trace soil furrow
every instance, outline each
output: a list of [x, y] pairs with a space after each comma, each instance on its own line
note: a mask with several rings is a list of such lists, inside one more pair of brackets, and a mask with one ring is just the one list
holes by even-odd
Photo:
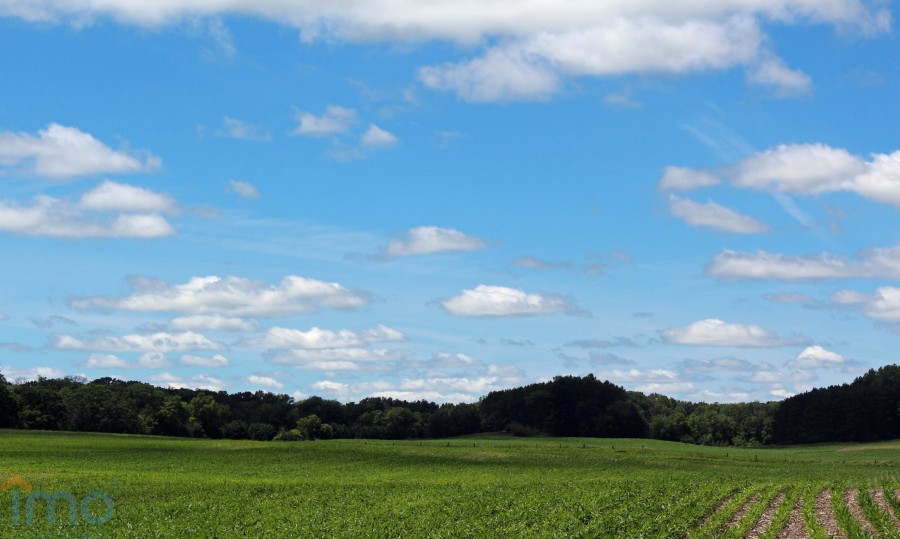
[[791, 513], [784, 528], [778, 534], [777, 539], [809, 539], [803, 515], [803, 500], [801, 496], [797, 501]]
[[747, 535], [745, 539], [759, 539], [768, 529], [772, 522], [775, 514], [778, 509], [785, 501], [785, 493], [778, 493], [778, 495], [771, 501], [754, 526]]
[[759, 494], [753, 494], [740, 508], [732, 517], [724, 529], [731, 529], [737, 526], [744, 517], [759, 500]]
[[824, 490], [818, 496], [816, 500], [816, 513], [818, 521], [823, 527], [825, 531], [830, 537], [838, 539], [847, 539], [840, 527], [833, 513], [831, 506], [831, 490]]
[[879, 489], [874, 489], [869, 492], [878, 505], [883, 513], [889, 517], [895, 528], [900, 529], [900, 521], [893, 511], [883, 491]]
[[843, 494], [843, 499], [854, 518], [866, 532], [876, 535], [878, 535], [873, 525], [866, 519], [858, 502], [858, 491], [855, 489], [850, 489]]

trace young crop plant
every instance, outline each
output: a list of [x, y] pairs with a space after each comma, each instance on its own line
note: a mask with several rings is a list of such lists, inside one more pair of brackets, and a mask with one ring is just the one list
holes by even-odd
[[851, 487], [844, 483], [840, 487], [833, 490], [831, 504], [834, 514], [841, 528], [849, 539], [878, 539], [876, 535], [866, 531], [853, 514], [845, 499], [846, 495]]
[[724, 539], [740, 539], [746, 536], [748, 532], [752, 529], [772, 501], [778, 494], [780, 487], [776, 485], [769, 485], [760, 490], [755, 502], [748, 502], [752, 504], [748, 510], [734, 526], [720, 536]]
[[782, 489], [784, 496], [783, 502], [776, 510], [768, 527], [760, 537], [763, 539], [777, 539], [779, 535], [786, 525], [799, 500], [807, 490], [795, 484]]
[[868, 489], [864, 488], [859, 488], [857, 499], [864, 516], [872, 525], [882, 537], [889, 538], [893, 538], [900, 537], [900, 530], [896, 529], [889, 516], [883, 512], [881, 508], [871, 495]]
[[758, 496], [760, 488], [754, 485], [746, 485], [741, 487], [736, 496], [732, 498], [714, 514], [698, 529], [690, 533], [692, 539], [711, 539], [720, 537], [727, 524], [741, 508], [753, 498], [753, 496]]

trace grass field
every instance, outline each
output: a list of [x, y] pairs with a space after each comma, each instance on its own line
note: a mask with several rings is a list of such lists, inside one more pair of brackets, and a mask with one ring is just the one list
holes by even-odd
[[[519, 438], [480, 436], [436, 441], [384, 441], [344, 440], [292, 443], [199, 440], [99, 434], [0, 431], [0, 484], [17, 475], [29, 483], [34, 492], [69, 493], [76, 506], [76, 525], [69, 524], [70, 504], [60, 497], [56, 504], [56, 523], [48, 524], [47, 502], [34, 502], [31, 525], [26, 523], [26, 492], [10, 486], [0, 493], [0, 537], [520, 537], [826, 537], [838, 528], [848, 537], [900, 537], [895, 515], [900, 516], [900, 442], [753, 449], [713, 448], [646, 440]], [[19, 500], [19, 525], [14, 524], [14, 496]], [[100, 522], [113, 504], [114, 513], [107, 523]]]

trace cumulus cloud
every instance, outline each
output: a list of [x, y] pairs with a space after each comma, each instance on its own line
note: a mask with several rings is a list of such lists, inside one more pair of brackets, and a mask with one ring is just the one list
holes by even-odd
[[250, 183], [237, 180], [230, 180], [228, 183], [228, 187], [229, 191], [233, 192], [244, 198], [251, 199], [257, 199], [261, 197], [257, 189]]
[[269, 388], [281, 389], [285, 385], [274, 378], [269, 376], [251, 375], [247, 377], [247, 381], [251, 384], [255, 386], [261, 386]]
[[345, 348], [311, 349], [297, 349], [277, 350], [270, 356], [273, 363], [292, 366], [307, 370], [330, 371], [384, 371], [395, 365], [406, 357], [406, 352], [402, 350], [365, 347], [347, 347]]
[[748, 70], [748, 80], [752, 83], [759, 85], [772, 87], [777, 95], [784, 97], [807, 94], [811, 91], [812, 81], [810, 77], [801, 71], [787, 67], [781, 59], [776, 57], [764, 57]]
[[173, 213], [177, 206], [171, 197], [133, 186], [107, 181], [98, 187], [87, 192], [77, 201], [56, 198], [44, 195], [36, 196], [29, 205], [0, 200], [0, 231], [31, 236], [43, 236], [67, 238], [157, 238], [171, 236], [176, 233], [175, 229], [159, 212]]
[[397, 144], [398, 138], [393, 134], [385, 130], [374, 124], [370, 124], [368, 128], [362, 136], [361, 141], [362, 145], [369, 148], [384, 148], [393, 146]]
[[201, 331], [205, 330], [233, 332], [253, 332], [259, 329], [259, 324], [253, 320], [246, 320], [241, 318], [227, 317], [220, 315], [195, 315], [193, 316], [180, 317], [172, 319], [169, 324], [170, 329], [176, 331]]
[[223, 380], [207, 375], [202, 374], [187, 378], [166, 372], [157, 375], [151, 376], [150, 380], [155, 383], [174, 389], [192, 388], [197, 389], [203, 389], [211, 391], [226, 391], [227, 385]]
[[189, 354], [181, 355], [180, 361], [182, 365], [211, 367], [224, 367], [230, 365], [230, 361], [224, 356], [220, 354], [215, 354], [209, 357]]
[[82, 367], [87, 368], [103, 368], [120, 369], [133, 367], [132, 365], [117, 356], [109, 354], [99, 354], [95, 353], [90, 355], [86, 362], [82, 364]]
[[92, 353], [88, 358], [81, 366], [85, 368], [125, 369], [142, 368], [152, 369], [169, 367], [171, 364], [162, 353], [156, 352], [146, 352], [135, 362], [127, 361], [115, 355]]
[[350, 384], [328, 380], [323, 380], [312, 384], [313, 390], [328, 394], [345, 401], [371, 397], [384, 397], [408, 400], [418, 400], [423, 399], [435, 402], [472, 402], [491, 391], [508, 388], [522, 383], [521, 373], [516, 369], [495, 368], [492, 374], [471, 377], [461, 376], [439, 376], [423, 378], [409, 378], [396, 382], [380, 380]]
[[0, 14], [36, 21], [67, 20], [80, 25], [95, 18], [107, 18], [150, 27], [198, 17], [215, 18], [237, 13], [256, 16], [299, 28], [302, 41], [401, 42], [449, 41], [466, 44], [491, 43], [479, 58], [423, 68], [418, 76], [427, 86], [455, 91], [461, 98], [473, 101], [543, 98], [558, 90], [566, 77], [654, 73], [677, 74], [745, 67], [750, 83], [776, 87], [777, 93], [788, 94], [807, 88], [806, 75], [788, 67], [769, 49], [762, 25], [774, 21], [783, 24], [817, 23], [857, 29], [866, 35], [890, 30], [891, 16], [885, 4], [848, 0], [817, 2], [805, 0], [764, 0], [676, 3], [653, 0], [615, 0], [597, 3], [544, 0], [517, 2], [510, 0], [465, 0], [449, 3], [424, 3], [412, 0], [363, 2], [285, 2], [277, 0], [190, 0], [182, 2], [139, 2], [111, 0], [102, 3], [0, 0]]
[[83, 194], [78, 205], [85, 210], [94, 211], [126, 212], [137, 213], [174, 213], [177, 209], [177, 204], [171, 196], [155, 192], [135, 186], [106, 180], [101, 184]]
[[744, 215], [711, 201], [704, 203], [699, 203], [691, 200], [678, 197], [670, 194], [669, 201], [670, 209], [673, 215], [681, 219], [691, 226], [712, 228], [724, 232], [740, 234], [757, 234], [771, 231], [768, 225], [752, 217]]
[[679, 365], [679, 370], [685, 373], [693, 374], [702, 373], [735, 372], [742, 372], [755, 371], [758, 366], [746, 360], [737, 358], [727, 357], [707, 359], [689, 359], [682, 361]]
[[358, 308], [369, 302], [365, 294], [348, 290], [339, 284], [291, 275], [281, 280], [277, 285], [267, 284], [254, 280], [232, 276], [220, 277], [216, 276], [194, 277], [184, 284], [171, 284], [160, 280], [144, 277], [134, 277], [129, 279], [131, 294], [119, 298], [103, 297], [70, 298], [69, 304], [76, 309], [97, 309], [145, 312], [175, 312], [187, 315], [206, 315], [228, 317], [273, 317], [305, 312], [315, 312], [321, 307], [349, 310]]
[[880, 278], [895, 279], [900, 278], [900, 245], [892, 247], [874, 248], [861, 251], [851, 258], [828, 253], [813, 255], [790, 255], [768, 252], [760, 250], [754, 253], [748, 253], [726, 250], [715, 256], [705, 271], [708, 275], [725, 280], [753, 279], [792, 280], [817, 280], [859, 278]]
[[67, 374], [60, 369], [54, 367], [42, 366], [23, 368], [8, 366], [0, 366], [0, 372], [8, 381], [17, 382], [21, 382], [34, 381], [40, 377], [47, 378], [61, 378]]
[[458, 316], [485, 316], [500, 317], [523, 316], [562, 313], [573, 315], [582, 315], [587, 314], [569, 300], [561, 296], [549, 294], [535, 293], [527, 293], [519, 289], [500, 286], [478, 285], [475, 289], [463, 290], [461, 294], [441, 301], [441, 305], [447, 313]]
[[[123, 150], [115, 151], [92, 136], [76, 128], [52, 123], [35, 135], [0, 130], [0, 176], [9, 174], [35, 176], [55, 180], [62, 180], [75, 177], [108, 174], [128, 174], [154, 171], [161, 167], [160, 159], [146, 152], [137, 154]], [[0, 2], [0, 15], [5, 10]]]
[[833, 303], [841, 306], [860, 309], [866, 316], [877, 322], [887, 324], [900, 330], [900, 288], [890, 286], [878, 287], [872, 294], [866, 294], [851, 290], [841, 290], [834, 293], [831, 299]]
[[384, 343], [395, 343], [405, 340], [405, 336], [402, 332], [383, 325], [358, 331], [344, 329], [335, 331], [314, 327], [305, 331], [289, 328], [276, 327], [270, 328], [259, 338], [241, 341], [238, 345], [270, 349], [269, 358], [276, 363], [312, 370], [343, 371], [370, 370], [383, 370], [406, 356], [405, 351], [382, 348], [374, 348], [373, 345]]
[[403, 237], [391, 240], [382, 253], [387, 258], [424, 254], [459, 251], [470, 251], [485, 248], [485, 242], [479, 238], [465, 234], [456, 229], [433, 226], [420, 226], [408, 230]]
[[336, 135], [346, 132], [356, 120], [357, 116], [355, 110], [334, 105], [327, 107], [324, 113], [318, 116], [312, 113], [301, 111], [297, 113], [296, 118], [300, 125], [291, 133], [294, 135], [314, 137], [322, 137]]
[[[696, 177], [707, 177], [706, 184], [711, 184], [713, 179], [724, 178], [735, 187], [786, 194], [813, 195], [836, 192], [852, 192], [870, 200], [900, 207], [900, 150], [887, 154], [873, 153], [868, 160], [861, 156], [851, 154], [848, 150], [819, 143], [807, 144], [783, 144], [755, 154], [735, 164], [714, 170], [694, 169], [678, 169], [677, 175], [685, 178]], [[665, 174], [659, 185], [672, 183]]]
[[674, 327], [661, 331], [663, 338], [671, 344], [705, 346], [762, 347], [774, 347], [791, 345], [801, 343], [805, 339], [797, 338], [787, 339], [778, 337], [763, 327], [756, 325], [733, 324], [717, 319], [704, 319], [682, 327]]
[[314, 327], [306, 331], [289, 328], [275, 327], [269, 328], [261, 339], [244, 341], [246, 345], [264, 348], [317, 350], [326, 349], [358, 347], [381, 342], [397, 342], [402, 341], [406, 338], [402, 332], [382, 325], [357, 332], [346, 329], [335, 331]]
[[172, 333], [160, 332], [149, 335], [132, 334], [119, 337], [113, 336], [90, 338], [85, 339], [69, 335], [58, 335], [53, 337], [52, 346], [57, 349], [86, 350], [94, 350], [116, 352], [157, 352], [164, 353], [174, 351], [201, 350], [219, 350], [225, 348], [222, 344], [213, 342], [203, 335], [192, 332]]
[[808, 347], [801, 351], [795, 359], [787, 363], [787, 367], [795, 369], [812, 369], [839, 366], [844, 363], [844, 358], [840, 355], [834, 352], [827, 350], [817, 345]]

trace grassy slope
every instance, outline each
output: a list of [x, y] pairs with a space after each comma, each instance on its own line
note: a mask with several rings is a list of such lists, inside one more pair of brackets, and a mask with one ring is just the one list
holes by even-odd
[[73, 536], [261, 536], [393, 536], [476, 537], [493, 536], [676, 537], [727, 493], [768, 486], [817, 483], [900, 487], [900, 443], [824, 445], [771, 449], [712, 448], [645, 440], [554, 439], [515, 439], [499, 436], [480, 436], [437, 441], [409, 442], [341, 440], [310, 443], [274, 443], [198, 440], [100, 434], [0, 431], [0, 482], [20, 474], [38, 490], [73, 492], [77, 498], [100, 489], [116, 500], [116, 515], [103, 526], [61, 524], [49, 528], [41, 511], [36, 526], [11, 526], [11, 493], [0, 491], [0, 536], [37, 536], [52, 533]]

